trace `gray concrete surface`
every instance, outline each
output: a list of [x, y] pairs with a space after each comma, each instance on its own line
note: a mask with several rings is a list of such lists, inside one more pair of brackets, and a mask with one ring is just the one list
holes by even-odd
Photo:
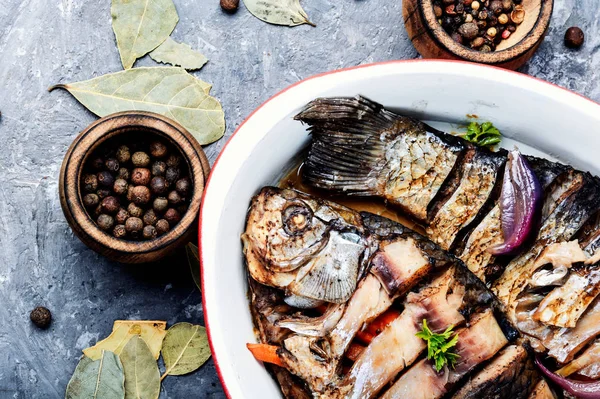
[[[175, 255], [176, 268], [162, 264], [128, 267], [109, 262], [87, 248], [69, 231], [58, 202], [57, 178], [64, 153], [77, 133], [96, 118], [65, 92], [47, 93], [46, 88], [52, 84], [82, 80], [122, 69], [111, 28], [110, 0], [0, 0], [0, 231], [0, 398], [61, 398], [83, 348], [108, 335], [114, 319], [136, 318], [203, 323], [201, 296], [194, 287], [183, 254]], [[401, 1], [367, 0], [302, 0], [303, 5], [317, 27], [288, 28], [268, 25], [252, 17], [243, 7], [233, 16], [222, 13], [216, 0], [174, 0], [181, 18], [173, 37], [202, 51], [211, 61], [196, 75], [214, 85], [213, 94], [223, 102], [228, 129], [224, 140], [205, 148], [212, 162], [242, 118], [274, 93], [303, 78], [332, 69], [385, 60], [413, 58], [417, 56], [402, 26]], [[557, 0], [550, 31], [540, 50], [522, 70], [600, 101], [600, 0]], [[190, 376], [166, 378], [160, 398], [224, 398], [212, 361]], [[49, 330], [39, 331], [30, 324], [27, 313], [38, 304], [50, 307], [56, 319]], [[565, 49], [561, 40], [566, 27], [579, 24], [588, 36], [584, 48], [577, 52]], [[136, 65], [156, 65], [147, 56]]]

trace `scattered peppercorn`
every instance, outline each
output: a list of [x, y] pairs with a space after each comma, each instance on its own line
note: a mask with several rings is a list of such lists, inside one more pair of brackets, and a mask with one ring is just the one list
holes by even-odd
[[119, 170], [120, 166], [118, 161], [114, 158], [109, 158], [108, 160], [107, 158], [105, 165], [107, 170], [111, 172], [116, 172]]
[[167, 233], [170, 229], [170, 226], [167, 220], [163, 219], [159, 219], [156, 223], [155, 227], [159, 236], [160, 235]]
[[155, 227], [151, 225], [148, 225], [143, 228], [143, 237], [146, 239], [152, 239], [156, 238], [158, 234], [156, 229]]
[[137, 151], [139, 152], [135, 152], [132, 156], [131, 161], [135, 167], [145, 167], [149, 165], [150, 163], [150, 157], [145, 152]]
[[96, 175], [92, 174], [85, 174], [83, 180], [83, 185], [84, 191], [92, 193], [96, 191], [98, 186], [98, 180]]
[[167, 190], [168, 187], [165, 178], [160, 176], [157, 176], [153, 177], [150, 183], [150, 187], [152, 191], [152, 193], [157, 194], [164, 194]]
[[124, 224], [119, 224], [115, 226], [113, 230], [113, 236], [116, 238], [125, 238], [127, 234], [127, 232]]
[[129, 149], [126, 145], [122, 145], [117, 149], [116, 153], [116, 157], [119, 162], [124, 164], [124, 163], [128, 162], [131, 158], [130, 150]]
[[569, 27], [565, 33], [564, 41], [566, 46], [573, 49], [578, 49], [583, 45], [585, 37], [583, 31], [578, 27]]
[[167, 155], [168, 150], [165, 144], [159, 141], [155, 141], [150, 144], [150, 155], [153, 157], [157, 158], [161, 158]]
[[92, 208], [98, 205], [100, 200], [97, 194], [91, 193], [87, 194], [83, 197], [83, 203], [86, 208]]
[[172, 208], [168, 208], [164, 215], [164, 219], [168, 221], [170, 226], [174, 226], [179, 222], [181, 218], [179, 212]]
[[163, 197], [159, 197], [154, 200], [153, 204], [153, 208], [156, 212], [161, 213], [166, 211], [168, 207], [168, 200]]
[[121, 178], [117, 178], [119, 179], [116, 179], [114, 184], [113, 186], [113, 190], [116, 194], [121, 195], [126, 194], [128, 190], [129, 184], [128, 186], [127, 180]]
[[151, 177], [151, 174], [149, 169], [145, 168], [135, 168], [132, 172], [131, 176], [131, 180], [134, 185], [148, 185], [150, 181]]
[[238, 9], [239, 5], [239, 0], [220, 0], [220, 5], [223, 10], [228, 13], [232, 13], [236, 11]]
[[120, 207], [120, 205], [118, 199], [112, 196], [107, 196], [109, 197], [104, 198], [101, 203], [102, 211], [107, 214], [112, 215], [117, 213]]
[[107, 231], [111, 229], [112, 228], [114, 224], [114, 220], [112, 216], [105, 214], [101, 214], [98, 216], [97, 223], [99, 228], [105, 231]]
[[138, 217], [138, 218], [142, 216], [143, 212], [142, 208], [141, 208], [134, 203], [130, 203], [128, 206], [127, 210], [130, 216], [134, 217]]
[[157, 220], [158, 219], [154, 210], [152, 209], [150, 209], [146, 211], [143, 217], [143, 221], [145, 225], [155, 225]]
[[[115, 222], [118, 224], [123, 225], [125, 222], [130, 216], [129, 212], [125, 209], [124, 208], [120, 208], [115, 216]], [[140, 210], [141, 212], [141, 207]]]
[[47, 328], [51, 324], [52, 316], [50, 310], [44, 307], [37, 307], [31, 311], [30, 315], [30, 319], [36, 327], [43, 329]]

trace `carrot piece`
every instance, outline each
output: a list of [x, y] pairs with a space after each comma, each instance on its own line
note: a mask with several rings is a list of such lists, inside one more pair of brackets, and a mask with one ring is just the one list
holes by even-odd
[[353, 361], [357, 361], [356, 360], [364, 350], [366, 348], [365, 347], [359, 344], [355, 343], [351, 343], [349, 346], [345, 356], [349, 359]]
[[277, 353], [278, 347], [274, 345], [264, 344], [255, 344], [249, 343], [246, 345], [256, 359], [263, 362], [277, 365], [281, 367], [285, 367], [278, 354]]
[[366, 331], [374, 335], [377, 335], [397, 318], [401, 313], [394, 309], [389, 309], [379, 316], [372, 322], [366, 327]]
[[356, 337], [359, 341], [368, 346], [375, 337], [375, 335], [365, 330], [357, 332]]

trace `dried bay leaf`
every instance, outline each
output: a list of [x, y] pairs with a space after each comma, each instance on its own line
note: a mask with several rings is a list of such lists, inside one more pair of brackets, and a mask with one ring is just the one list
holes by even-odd
[[199, 251], [197, 246], [189, 242], [186, 246], [186, 251], [189, 265], [192, 277], [196, 285], [200, 291], [202, 291], [201, 286], [200, 272], [200, 268]]
[[211, 143], [221, 138], [225, 130], [225, 122], [222, 107], [218, 100], [208, 94], [211, 86], [189, 74], [184, 69], [177, 67], [142, 67], [105, 75], [89, 80], [75, 83], [53, 86], [49, 90], [60, 88], [67, 90], [89, 110], [99, 116], [104, 116], [116, 112], [130, 110], [150, 111], [172, 118], [183, 126], [203, 145]]
[[143, 339], [138, 336], [133, 336], [124, 348], [120, 356], [123, 367], [125, 378], [125, 399], [158, 399], [160, 391], [160, 374], [157, 363], [150, 349]]
[[128, 343], [132, 337], [139, 336], [144, 340], [150, 349], [155, 359], [158, 359], [163, 340], [166, 334], [166, 322], [164, 321], [116, 320], [113, 325], [113, 331], [108, 337], [89, 348], [84, 349], [83, 353], [92, 360], [100, 359], [103, 350], [111, 351], [118, 355], [122, 353], [123, 349]]
[[312, 26], [317, 26], [309, 21], [306, 13], [302, 8], [298, 0], [244, 0], [244, 3], [247, 9], [256, 17], [268, 23], [280, 25], [295, 26], [303, 24], [308, 24]]
[[179, 18], [172, 0], [112, 0], [111, 10], [112, 20], [112, 25], [116, 38], [117, 44], [124, 69], [128, 69], [132, 67], [136, 60], [153, 50], [160, 45], [168, 38], [178, 22]]
[[179, 66], [187, 70], [197, 70], [203, 67], [208, 60], [205, 56], [191, 48], [188, 44], [182, 43], [178, 43], [169, 37], [158, 47], [149, 54], [151, 58], [158, 62]]
[[124, 378], [124, 370], [121, 361], [117, 355], [108, 351], [102, 351], [101, 357], [96, 361], [84, 356], [80, 361], [67, 387], [65, 397], [67, 399], [88, 399], [92, 398], [103, 399], [121, 399], [125, 398]]
[[211, 356], [206, 329], [201, 326], [183, 322], [174, 325], [168, 329], [167, 334], [163, 342], [163, 346], [161, 351], [165, 364], [166, 370], [161, 379], [162, 380], [168, 375], [182, 375], [194, 371], [204, 364]]

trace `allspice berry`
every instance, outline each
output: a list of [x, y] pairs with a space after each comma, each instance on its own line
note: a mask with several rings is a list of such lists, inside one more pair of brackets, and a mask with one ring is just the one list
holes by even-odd
[[97, 224], [99, 228], [105, 231], [109, 231], [113, 226], [114, 224], [114, 220], [112, 216], [106, 214], [103, 214], [99, 215], [97, 220]]
[[119, 224], [115, 226], [113, 230], [113, 236], [116, 238], [122, 238], [126, 237], [127, 233], [125, 226], [126, 225], [120, 224]]
[[125, 224], [125, 228], [128, 234], [129, 233], [132, 237], [136, 238], [139, 237], [140, 234], [143, 228], [143, 223], [141, 219], [136, 217], [132, 217], [128, 218]]
[[239, 5], [239, 0], [220, 0], [220, 5], [223, 10], [228, 13], [232, 13], [236, 11], [238, 9]]
[[135, 204], [140, 205], [145, 204], [149, 202], [151, 198], [151, 194], [149, 188], [145, 186], [135, 186], [132, 191], [132, 200]]
[[111, 172], [116, 172], [119, 170], [120, 166], [118, 161], [114, 158], [110, 158], [106, 160], [105, 165], [106, 169]]
[[170, 192], [167, 197], [168, 200], [171, 205], [177, 205], [181, 203], [182, 202], [182, 198], [178, 192], [174, 190]]
[[158, 195], [162, 194], [166, 192], [168, 187], [165, 178], [161, 176], [157, 176], [153, 177], [150, 183], [150, 187], [153, 194], [158, 194]]
[[141, 152], [136, 152], [132, 155], [131, 160], [134, 166], [137, 167], [145, 167], [149, 165], [150, 163], [150, 159], [149, 155], [144, 152], [139, 151]]
[[87, 194], [83, 197], [83, 203], [86, 208], [92, 208], [98, 205], [100, 200], [97, 194], [91, 193]]
[[103, 172], [99, 172], [97, 176], [98, 182], [101, 186], [106, 187], [112, 187], [115, 179], [111, 173], [107, 171], [101, 171]]
[[165, 178], [168, 184], [172, 184], [176, 182], [179, 178], [180, 172], [178, 168], [176, 167], [167, 167], [165, 174]]
[[134, 185], [148, 185], [150, 181], [151, 177], [151, 174], [149, 169], [145, 168], [135, 168], [132, 172], [131, 176], [131, 180]]
[[134, 203], [130, 203], [128, 206], [127, 210], [130, 216], [133, 217], [138, 217], [136, 218], [142, 217], [143, 211], [141, 208]]
[[166, 163], [161, 161], [157, 161], [152, 164], [151, 171], [153, 176], [164, 176], [166, 171], [167, 167]]
[[[124, 208], [120, 208], [115, 216], [115, 222], [118, 224], [123, 225], [125, 222], [130, 216], [129, 212], [125, 209]], [[141, 207], [140, 210], [141, 212]]]
[[168, 208], [168, 200], [164, 197], [159, 197], [154, 200], [153, 204], [153, 208], [156, 212], [161, 213], [165, 212]]
[[573, 49], [578, 49], [583, 45], [585, 37], [583, 31], [578, 27], [569, 27], [565, 33], [564, 41], [566, 46]]
[[85, 174], [83, 180], [83, 187], [84, 191], [92, 193], [96, 191], [98, 186], [98, 180], [96, 175], [92, 174]]
[[143, 217], [143, 221], [145, 225], [155, 225], [158, 219], [154, 210], [153, 209], [149, 209], [144, 215]]
[[113, 196], [109, 196], [105, 198], [101, 201], [102, 212], [107, 214], [112, 215], [117, 213], [120, 207], [120, 205], [118, 199]]
[[170, 226], [174, 226], [179, 222], [181, 218], [179, 212], [173, 208], [169, 208], [165, 213], [164, 215], [164, 219], [168, 222]]
[[186, 177], [178, 180], [175, 185], [175, 189], [184, 197], [189, 195], [191, 190], [191, 184], [190, 179]]
[[125, 180], [129, 180], [130, 176], [130, 174], [129, 169], [122, 167], [121, 167], [117, 173], [117, 178], [123, 179]]
[[161, 158], [167, 155], [167, 148], [165, 144], [159, 141], [153, 141], [150, 145], [150, 155], [153, 157], [157, 158]]
[[167, 220], [163, 219], [159, 219], [156, 223], [155, 227], [158, 234], [159, 235], [165, 234], [166, 233], [170, 230], [170, 226]]
[[37, 307], [31, 311], [30, 315], [30, 319], [36, 327], [43, 329], [47, 328], [50, 324], [52, 320], [51, 312], [47, 308], [43, 307]]
[[131, 156], [130, 151], [128, 147], [124, 145], [122, 145], [117, 149], [116, 154], [116, 158], [120, 163], [124, 163], [128, 162], [131, 158]]
[[148, 225], [143, 228], [143, 238], [146, 239], [152, 239], [156, 238], [158, 234], [156, 229], [155, 227], [151, 225]]
[[119, 179], [116, 179], [114, 184], [113, 186], [113, 190], [116, 194], [121, 195], [123, 195], [127, 193], [129, 185], [128, 184], [126, 180], [121, 178], [117, 178]]

